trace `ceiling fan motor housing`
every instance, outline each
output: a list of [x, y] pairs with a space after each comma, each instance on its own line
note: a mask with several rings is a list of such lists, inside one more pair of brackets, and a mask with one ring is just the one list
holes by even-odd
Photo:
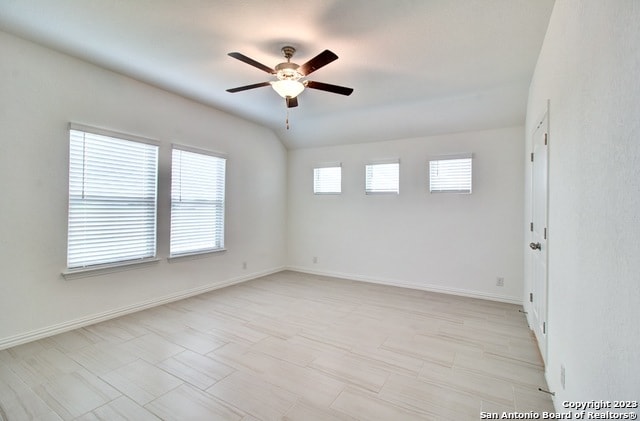
[[278, 64], [275, 68], [276, 72], [276, 75], [279, 80], [292, 80], [297, 81], [304, 76], [298, 71], [299, 65], [295, 63], [290, 62], [290, 60], [296, 52], [295, 48], [291, 46], [284, 46], [281, 50], [284, 56], [287, 60], [287, 62]]
[[279, 80], [293, 80], [297, 81], [304, 76], [298, 71], [299, 65], [295, 63], [289, 62], [284, 63], [280, 63], [275, 67], [276, 75]]

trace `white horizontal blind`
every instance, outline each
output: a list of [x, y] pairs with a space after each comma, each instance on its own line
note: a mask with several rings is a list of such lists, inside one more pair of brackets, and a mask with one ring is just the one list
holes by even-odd
[[158, 160], [158, 146], [70, 128], [69, 204], [67, 265], [69, 269], [155, 257], [156, 253], [157, 176]]
[[219, 250], [224, 248], [225, 171], [226, 167], [226, 159], [216, 156], [179, 149], [174, 147], [172, 154], [171, 211], [170, 256], [174, 256]]
[[399, 162], [395, 162], [391, 163], [366, 164], [365, 172], [365, 190], [366, 194], [381, 193], [399, 193]]
[[429, 163], [430, 187], [430, 192], [459, 193], [471, 193], [472, 189], [472, 157], [469, 156], [446, 159], [431, 160]]
[[314, 168], [314, 194], [341, 194], [341, 166], [331, 166], [329, 167]]

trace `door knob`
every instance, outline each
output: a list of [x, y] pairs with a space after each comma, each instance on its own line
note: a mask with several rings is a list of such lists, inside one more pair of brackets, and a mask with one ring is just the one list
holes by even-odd
[[541, 250], [541, 244], [538, 242], [539, 243], [535, 243], [531, 242], [529, 245], [532, 250]]

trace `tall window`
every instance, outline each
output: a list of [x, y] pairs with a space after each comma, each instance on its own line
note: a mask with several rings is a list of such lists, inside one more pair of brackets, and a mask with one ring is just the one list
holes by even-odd
[[70, 125], [70, 138], [69, 203], [67, 265], [70, 269], [122, 262], [155, 257], [156, 251], [157, 177], [158, 167], [158, 146], [145, 141], [127, 139], [123, 136], [100, 130]]
[[463, 155], [458, 155], [443, 157], [429, 161], [429, 178], [430, 192], [435, 193], [472, 193], [472, 154], [465, 154]]
[[189, 150], [174, 145], [172, 152], [171, 207], [171, 222], [170, 255], [174, 256], [224, 250], [224, 243], [225, 173], [226, 165], [226, 159], [206, 152]]
[[365, 194], [386, 193], [399, 193], [399, 161], [393, 162], [368, 164], [365, 168]]
[[341, 168], [340, 164], [333, 164], [322, 167], [314, 168], [314, 194], [341, 194]]

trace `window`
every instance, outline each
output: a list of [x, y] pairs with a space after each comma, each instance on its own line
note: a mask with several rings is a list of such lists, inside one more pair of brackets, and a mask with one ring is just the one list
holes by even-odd
[[340, 164], [335, 164], [314, 169], [314, 194], [341, 194], [341, 168]]
[[399, 161], [393, 161], [395, 162], [367, 164], [365, 170], [365, 194], [386, 193], [399, 193]]
[[174, 145], [172, 152], [170, 251], [171, 257], [188, 254], [193, 254], [224, 250], [225, 172], [226, 168], [226, 159], [207, 152], [193, 150]]
[[429, 161], [429, 178], [430, 192], [435, 193], [472, 193], [472, 154], [465, 154], [459, 155], [443, 157]]
[[72, 269], [156, 257], [156, 231], [158, 146], [145, 140], [124, 139], [121, 135], [70, 124], [70, 157], [67, 267]]

